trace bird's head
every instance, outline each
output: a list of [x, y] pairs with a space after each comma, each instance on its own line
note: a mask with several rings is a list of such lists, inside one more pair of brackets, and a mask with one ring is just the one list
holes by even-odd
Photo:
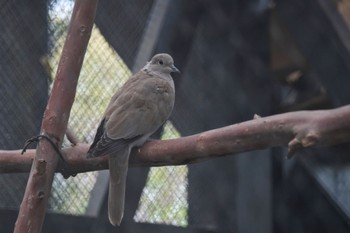
[[154, 56], [152, 58], [147, 64], [144, 68], [148, 69], [149, 71], [154, 72], [160, 74], [170, 74], [174, 72], [177, 73], [181, 72], [175, 67], [173, 59], [170, 55], [165, 53], [160, 53], [162, 54], [157, 54]]

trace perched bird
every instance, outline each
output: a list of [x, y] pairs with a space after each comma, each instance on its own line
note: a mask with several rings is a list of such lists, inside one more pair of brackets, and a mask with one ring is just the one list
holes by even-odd
[[171, 113], [174, 105], [175, 97], [174, 83], [170, 73], [180, 72], [174, 65], [173, 59], [169, 54], [156, 54], [141, 70], [129, 78], [127, 82], [117, 91], [111, 99], [98, 128], [93, 142], [89, 149], [87, 157], [90, 158], [105, 155], [109, 155], [109, 162], [110, 180], [109, 187], [108, 208], [109, 219], [112, 225], [120, 225], [123, 216], [124, 208], [125, 189], [129, 155], [132, 148], [140, 146], [167, 120]]

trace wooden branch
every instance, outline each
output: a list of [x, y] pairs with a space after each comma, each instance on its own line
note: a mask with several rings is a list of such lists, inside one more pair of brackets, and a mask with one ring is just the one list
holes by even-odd
[[66, 136], [68, 140], [71, 144], [71, 145], [75, 145], [79, 143], [79, 141], [74, 132], [69, 128], [67, 128], [66, 132]]
[[97, 4], [97, 0], [76, 0], [66, 40], [63, 49], [50, 98], [47, 107], [45, 111], [41, 128], [41, 134], [46, 136], [44, 139], [40, 140], [35, 154], [25, 193], [20, 208], [14, 231], [16, 233], [21, 233], [26, 232], [37, 233], [41, 232], [51, 188], [54, 174], [58, 160], [58, 155], [54, 147], [50, 142], [51, 141], [59, 147], [61, 147], [64, 135], [66, 130], [71, 108], [74, 100], [77, 83], [83, 60], [93, 25]]
[[[252, 120], [182, 138], [170, 140], [158, 140], [150, 141], [140, 148], [134, 150], [130, 158], [130, 166], [161, 166], [186, 164], [198, 162], [217, 157], [235, 154], [242, 152], [262, 149], [277, 146], [284, 146], [288, 145], [290, 156], [298, 150], [305, 147], [334, 145], [344, 142], [350, 141], [350, 105], [331, 110], [305, 111], [291, 112]], [[89, 147], [87, 144], [78, 144], [75, 146], [63, 149], [63, 154], [69, 166], [69, 171], [65, 170], [61, 163], [55, 171], [61, 172], [66, 176], [84, 172], [106, 169], [108, 168], [108, 162], [106, 156], [94, 159], [86, 159], [86, 153]], [[35, 153], [33, 149], [21, 156], [18, 149], [17, 151], [0, 151], [0, 172], [4, 173], [15, 172], [28, 172]]]

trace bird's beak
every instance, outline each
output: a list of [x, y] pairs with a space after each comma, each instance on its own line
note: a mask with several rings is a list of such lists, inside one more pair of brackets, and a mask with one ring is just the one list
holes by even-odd
[[173, 65], [171, 66], [172, 72], [177, 73], [181, 73], [180, 70]]

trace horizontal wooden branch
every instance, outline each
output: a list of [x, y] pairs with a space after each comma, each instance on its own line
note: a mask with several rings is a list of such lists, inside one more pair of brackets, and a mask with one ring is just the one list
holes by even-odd
[[[350, 105], [331, 110], [305, 111], [291, 112], [262, 118], [258, 118], [248, 121], [182, 138], [170, 140], [158, 140], [150, 141], [140, 148], [134, 150], [129, 161], [131, 166], [162, 166], [187, 164], [201, 161], [217, 157], [235, 154], [242, 152], [256, 150], [278, 146], [288, 146], [290, 156], [303, 147], [335, 145], [350, 140]], [[108, 165], [107, 158], [103, 157], [92, 159], [86, 159], [86, 154], [89, 144], [76, 144], [78, 145], [63, 149], [63, 154], [66, 159], [68, 166], [64, 167], [61, 161], [57, 168], [57, 172], [61, 172], [66, 176], [83, 172], [107, 169]], [[20, 150], [13, 151], [0, 151], [0, 173], [23, 172], [29, 172], [35, 152], [34, 150], [28, 150], [24, 155], [20, 155]]]

